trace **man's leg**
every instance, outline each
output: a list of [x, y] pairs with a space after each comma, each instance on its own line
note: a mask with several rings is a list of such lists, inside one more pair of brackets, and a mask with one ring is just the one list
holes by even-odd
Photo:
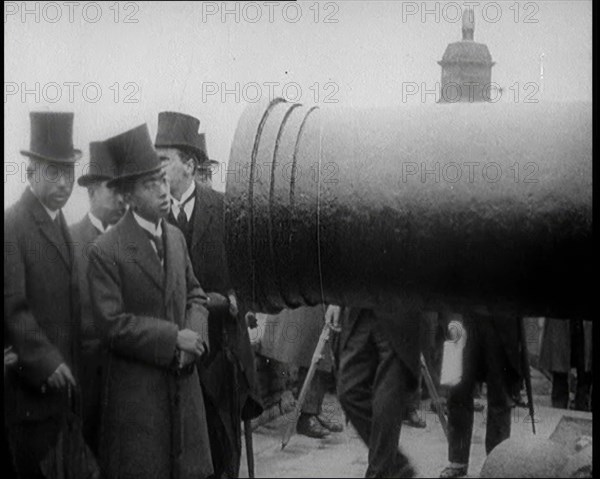
[[568, 373], [557, 372], [553, 372], [552, 389], [551, 395], [552, 407], [557, 408], [567, 409], [569, 400], [569, 394]]
[[372, 405], [372, 394], [371, 390], [374, 379], [378, 361], [377, 352], [371, 340], [371, 330], [369, 325], [372, 315], [365, 318], [359, 317], [344, 347], [340, 352], [338, 382], [338, 396], [343, 409], [352, 424], [363, 441], [368, 445], [371, 433]]
[[61, 422], [57, 419], [48, 419], [43, 421], [18, 424], [9, 428], [8, 436], [11, 453], [18, 478], [27, 479], [45, 478], [40, 469], [40, 463], [45, 457], [48, 452], [56, 443]]
[[409, 401], [416, 396], [417, 380], [405, 365], [396, 355], [385, 333], [381, 328], [380, 323], [375, 322], [372, 335], [376, 348], [376, 353], [378, 358], [372, 392], [372, 414], [371, 431], [369, 441], [369, 466], [366, 477], [411, 477], [415, 473], [408, 458], [398, 449], [401, 430], [402, 420]]
[[[485, 447], [487, 455], [500, 443], [510, 437], [511, 427], [511, 415], [512, 409], [515, 405], [514, 392], [521, 385], [521, 377], [512, 367], [504, 345], [498, 339], [497, 332], [493, 324], [482, 324], [480, 331], [483, 361], [486, 369], [487, 401], [488, 406], [487, 415]], [[519, 319], [507, 317], [504, 325], [508, 328], [519, 328]]]
[[480, 350], [478, 329], [476, 324], [472, 319], [462, 318], [467, 334], [467, 340], [463, 354], [463, 372], [462, 379], [458, 385], [448, 388], [447, 399], [448, 421], [448, 458], [450, 465], [442, 471], [441, 477], [458, 477], [466, 475], [469, 462], [474, 416], [474, 398], [477, 375], [479, 368], [479, 354]]
[[591, 371], [586, 371], [582, 368], [577, 370], [577, 383], [575, 399], [575, 409], [581, 411], [590, 411], [590, 394], [592, 383], [593, 375]]
[[[325, 386], [323, 382], [322, 373], [317, 370], [314, 375], [303, 404], [301, 414], [297, 426], [297, 432], [306, 436], [316, 438], [321, 438], [329, 435], [329, 430], [317, 419], [321, 412], [322, 404], [325, 393]], [[299, 373], [299, 387], [301, 388], [305, 380], [308, 369], [301, 366]]]

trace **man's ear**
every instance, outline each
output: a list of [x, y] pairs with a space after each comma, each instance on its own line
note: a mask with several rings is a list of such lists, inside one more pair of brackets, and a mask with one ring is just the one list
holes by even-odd
[[193, 158], [195, 157], [190, 156], [186, 162], [186, 165], [188, 169], [189, 174], [193, 177], [195, 175], [196, 169], [196, 160]]

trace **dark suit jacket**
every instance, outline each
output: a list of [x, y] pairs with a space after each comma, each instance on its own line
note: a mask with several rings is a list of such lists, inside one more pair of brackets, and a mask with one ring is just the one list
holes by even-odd
[[77, 271], [73, 264], [72, 242], [61, 212], [62, 235], [32, 191], [28, 187], [18, 202], [5, 212], [4, 231], [5, 241], [4, 292], [4, 317], [7, 340], [14, 348], [19, 357], [19, 364], [7, 374], [7, 403], [5, 407], [6, 421], [10, 423], [48, 418], [64, 413], [68, 407], [65, 393], [48, 390], [42, 394], [41, 387], [61, 363], [66, 363], [76, 377], [79, 359], [79, 324], [80, 310]]
[[[224, 194], [196, 184], [195, 191], [195, 203], [191, 220], [192, 227], [191, 242], [188, 246], [194, 272], [203, 289], [208, 293], [217, 293], [226, 296], [233, 291], [230, 278], [225, 246], [224, 207]], [[222, 327], [226, 330], [230, 343], [231, 352], [235, 355], [246, 379], [248, 387], [254, 398], [249, 416], [259, 416], [260, 409], [256, 403], [257, 396], [256, 391], [254, 358], [249, 339], [243, 305], [239, 304], [240, 313], [237, 318], [231, 318], [227, 311], [223, 313], [211, 313], [210, 323], [211, 339], [217, 351], [222, 333]], [[218, 360], [212, 368], [209, 366], [205, 368], [201, 375], [203, 385], [206, 391], [217, 404], [223, 391], [223, 375], [217, 366]]]
[[198, 331], [208, 343], [206, 296], [194, 276], [183, 235], [177, 228], [163, 222], [165, 241], [165, 264], [163, 268], [144, 231], [129, 211], [112, 229], [99, 237], [91, 250], [88, 274], [91, 302], [96, 327], [108, 350], [108, 358], [102, 405], [102, 432], [100, 440], [100, 457], [108, 477], [125, 477], [136, 476], [152, 478], [174, 477], [187, 478], [205, 477], [213, 472], [203, 400], [195, 363], [183, 374], [176, 374], [173, 370], [178, 330], [188, 328]]
[[71, 226], [70, 230], [74, 245], [74, 251], [78, 269], [78, 276], [80, 287], [81, 313], [81, 331], [83, 343], [95, 343], [100, 342], [94, 325], [89, 292], [87, 273], [90, 252], [93, 247], [93, 243], [101, 233], [91, 222], [87, 213], [79, 222]]
[[343, 349], [352, 332], [358, 318], [363, 318], [367, 315], [371, 321], [376, 317], [381, 324], [397, 357], [405, 364], [412, 373], [415, 380], [420, 374], [420, 364], [422, 313], [417, 310], [404, 310], [400, 308], [396, 309], [390, 305], [376, 309], [343, 308], [342, 329], [339, 346]]

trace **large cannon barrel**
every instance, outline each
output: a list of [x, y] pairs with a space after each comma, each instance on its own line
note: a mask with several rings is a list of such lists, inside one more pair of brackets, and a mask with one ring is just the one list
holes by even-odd
[[326, 302], [366, 308], [388, 300], [413, 301], [432, 310], [452, 309], [456, 311], [480, 305], [515, 309], [523, 314], [591, 318], [592, 228], [592, 109], [590, 103], [509, 104], [465, 104], [404, 106], [392, 109], [359, 109], [305, 106], [276, 99], [268, 103], [248, 106], [238, 123], [229, 158], [226, 191], [227, 248], [230, 270], [237, 292], [254, 310], [273, 313], [283, 309]]

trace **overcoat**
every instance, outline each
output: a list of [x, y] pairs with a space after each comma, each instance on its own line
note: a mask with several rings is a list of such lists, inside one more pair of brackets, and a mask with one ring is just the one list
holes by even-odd
[[195, 363], [178, 373], [175, 367], [177, 330], [189, 328], [199, 332], [208, 344], [206, 297], [193, 273], [183, 235], [177, 228], [162, 222], [165, 250], [164, 269], [144, 231], [129, 211], [112, 229], [98, 238], [95, 248], [91, 249], [88, 276], [94, 321], [108, 350], [105, 379], [102, 395], [102, 422], [100, 440], [100, 461], [107, 478], [141, 477], [146, 478], [195, 479], [209, 476], [213, 472], [202, 392]]
[[93, 243], [101, 233], [92, 223], [87, 213], [79, 222], [70, 226], [70, 230], [73, 241], [73, 246], [78, 272], [81, 308], [81, 382], [83, 426], [84, 436], [91, 447], [96, 453], [97, 448], [99, 421], [103, 355], [100, 339], [94, 325], [87, 276], [87, 271], [89, 263], [89, 252], [93, 247]]
[[[191, 230], [187, 235], [189, 252], [194, 272], [203, 289], [208, 293], [218, 293], [226, 297], [232, 290], [225, 245], [224, 210], [224, 194], [196, 184], [194, 209], [190, 220]], [[246, 419], [257, 417], [261, 412], [258, 399], [254, 359], [244, 315], [244, 306], [239, 304], [240, 313], [235, 319], [226, 314], [212, 315], [209, 327], [215, 354], [220, 350], [224, 329], [228, 339], [228, 346], [242, 371], [246, 384], [237, 387], [249, 392], [247, 404], [242, 406], [247, 413]], [[213, 361], [201, 370], [201, 380], [206, 392], [217, 403], [227, 389], [223, 381], [223, 373], [219, 366], [224, 364], [223, 358], [212, 356]]]
[[[307, 368], [310, 366], [315, 349], [324, 326], [324, 317], [327, 306], [322, 304], [316, 306], [282, 310], [278, 315], [266, 315], [258, 351], [261, 355], [284, 363], [288, 363]], [[317, 369], [324, 371], [330, 371], [332, 367], [332, 360], [330, 342], [327, 342]]]
[[[545, 370], [553, 372], [569, 373], [571, 367], [575, 367], [571, 360], [572, 347], [571, 334], [571, 322], [568, 320], [545, 318], [540, 353], [540, 367]], [[592, 371], [592, 321], [583, 321], [583, 326], [584, 346], [583, 351], [578, 351], [579, 354], [583, 355], [583, 364], [586, 371]]]
[[4, 301], [5, 342], [12, 345], [19, 358], [17, 366], [8, 370], [5, 385], [5, 426], [28, 421], [38, 421], [53, 417], [61, 417], [68, 409], [69, 405], [66, 393], [46, 388], [42, 393], [42, 386], [61, 363], [66, 363], [78, 380], [80, 306], [77, 273], [73, 260], [72, 241], [63, 216], [59, 213], [61, 228], [57, 226], [28, 187], [19, 200], [5, 212], [4, 231], [5, 238]]

